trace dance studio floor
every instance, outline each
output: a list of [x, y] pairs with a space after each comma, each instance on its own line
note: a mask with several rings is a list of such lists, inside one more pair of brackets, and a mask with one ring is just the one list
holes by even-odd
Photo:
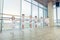
[[60, 40], [60, 27], [46, 27], [40, 28], [41, 27], [37, 28], [27, 29], [19, 30], [15, 30], [11, 31], [13, 30], [4, 31], [1, 33], [0, 34], [0, 40]]

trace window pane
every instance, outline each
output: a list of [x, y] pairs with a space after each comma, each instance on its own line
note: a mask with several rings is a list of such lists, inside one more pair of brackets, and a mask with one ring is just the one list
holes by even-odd
[[22, 14], [26, 15], [25, 16], [25, 28], [28, 28], [29, 26], [29, 21], [26, 20], [30, 18], [29, 17], [31, 14], [31, 4], [23, 0], [22, 3]]
[[47, 10], [44, 10], [44, 17], [45, 19], [48, 15]]
[[[8, 26], [11, 24], [12, 26], [12, 20], [10, 20], [12, 16], [16, 17], [16, 16], [20, 17], [20, 0], [4, 0], [4, 4], [3, 15], [3, 20], [4, 18], [3, 23], [3, 29], [7, 29], [6, 30], [11, 28], [13, 27]], [[18, 26], [20, 27], [20, 25], [17, 25], [15, 28]], [[17, 24], [16, 20], [15, 23]], [[15, 17], [15, 19], [16, 19], [16, 18]], [[6, 23], [6, 24], [5, 25], [5, 23]]]
[[37, 16], [38, 18], [38, 7], [34, 5], [32, 5], [32, 17], [33, 17]]
[[39, 18], [42, 17], [43, 17], [43, 9], [39, 8]]
[[4, 0], [4, 11], [3, 12], [7, 14], [18, 15], [20, 14], [20, 0]]
[[53, 9], [54, 15], [54, 22], [58, 21], [56, 19], [56, 8]]
[[39, 8], [39, 15], [40, 25], [42, 28], [43, 24], [43, 9]]
[[31, 4], [23, 0], [22, 7], [22, 14], [25, 14], [25, 16], [30, 16], [31, 12]]
[[60, 8], [59, 6], [57, 11], [58, 15], [58, 20], [60, 20]]
[[54, 25], [57, 26], [57, 20], [56, 9], [56, 5], [53, 5], [53, 13], [54, 21]]

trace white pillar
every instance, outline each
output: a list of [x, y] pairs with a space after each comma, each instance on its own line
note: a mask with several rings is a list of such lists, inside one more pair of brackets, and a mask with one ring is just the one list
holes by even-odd
[[48, 13], [49, 21], [49, 25], [50, 27], [54, 27], [54, 23], [53, 12], [53, 2], [51, 1], [49, 1], [48, 6]]

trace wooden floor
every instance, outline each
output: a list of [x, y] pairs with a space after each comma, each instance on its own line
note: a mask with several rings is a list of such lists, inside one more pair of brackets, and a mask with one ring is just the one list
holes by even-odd
[[28, 29], [20, 30], [15, 30], [11, 31], [13, 30], [4, 31], [1, 33], [0, 34], [0, 40], [60, 40], [60, 27], [55, 27], [49, 28], [51, 27], [47, 27], [39, 28], [41, 27], [37, 28]]

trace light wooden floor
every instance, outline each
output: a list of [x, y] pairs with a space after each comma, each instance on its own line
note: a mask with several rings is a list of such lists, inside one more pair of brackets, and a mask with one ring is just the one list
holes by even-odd
[[42, 28], [38, 27], [40, 28], [27, 29], [21, 30], [7, 31], [3, 31], [1, 34], [0, 32], [0, 40], [60, 40], [60, 27], [51, 27], [53, 28], [47, 27]]

